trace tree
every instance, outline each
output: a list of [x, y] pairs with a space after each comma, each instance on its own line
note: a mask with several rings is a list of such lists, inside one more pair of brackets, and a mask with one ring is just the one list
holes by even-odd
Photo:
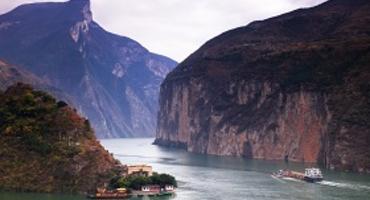
[[66, 102], [62, 101], [58, 101], [57, 103], [57, 107], [60, 108], [62, 108], [68, 106], [68, 104]]
[[159, 177], [161, 187], [165, 185], [172, 185], [176, 187], [177, 187], [177, 183], [176, 179], [172, 176], [168, 174], [160, 174]]

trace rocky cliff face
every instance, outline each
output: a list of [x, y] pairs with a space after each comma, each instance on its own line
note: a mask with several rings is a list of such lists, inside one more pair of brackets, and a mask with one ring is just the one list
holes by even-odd
[[46, 3], [28, 4], [20, 6], [8, 13], [0, 16], [0, 58], [32, 73], [48, 85], [61, 90], [72, 98], [73, 103], [80, 113], [88, 117], [96, 131], [98, 137], [121, 137], [150, 136], [154, 135], [156, 123], [155, 118], [158, 108], [157, 102], [159, 91], [159, 86], [167, 73], [175, 67], [176, 62], [168, 58], [151, 53], [134, 40], [107, 32], [94, 21], [91, 13], [89, 0], [72, 0], [64, 3]]
[[58, 102], [51, 96], [43, 92], [33, 90], [31, 86], [19, 83], [11, 86], [5, 91], [0, 93], [0, 156], [1, 160], [0, 165], [0, 189], [4, 190], [38, 192], [49, 192], [82, 193], [89, 191], [94, 191], [96, 187], [101, 186], [119, 173], [122, 168], [119, 162], [114, 159], [111, 154], [102, 147], [96, 139], [93, 131], [90, 125], [89, 121], [79, 116], [74, 109], [70, 107], [65, 103], [60, 101]]
[[285, 159], [293, 161], [318, 162], [330, 168], [370, 172], [370, 86], [368, 82], [370, 75], [370, 29], [367, 25], [370, 21], [370, 3], [364, 0], [331, 0], [317, 7], [299, 10], [263, 21], [254, 22], [244, 27], [229, 31], [209, 41], [168, 75], [161, 87], [157, 135], [155, 143], [161, 145], [180, 147], [192, 152], [262, 159]]

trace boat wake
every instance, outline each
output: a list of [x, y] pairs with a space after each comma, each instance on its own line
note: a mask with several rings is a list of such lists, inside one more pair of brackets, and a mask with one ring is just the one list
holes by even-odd
[[[322, 180], [324, 181], [316, 182], [316, 183], [320, 185], [332, 187], [334, 187], [346, 189], [350, 189], [360, 191], [366, 190], [370, 192], [370, 185], [366, 185], [351, 183], [347, 183], [330, 181]], [[271, 176], [272, 178], [282, 183], [288, 183], [285, 181], [289, 181], [300, 182], [305, 183], [305, 181], [289, 177], [285, 177], [279, 178], [272, 175]]]
[[370, 192], [370, 186], [358, 184], [342, 183], [338, 182], [326, 181], [320, 181], [322, 182], [318, 182], [318, 184], [328, 186], [342, 188], [346, 189], [361, 190], [369, 190]]
[[284, 177], [281, 179], [285, 180], [299, 182], [306, 182], [295, 178], [288, 177]]
[[280, 178], [273, 175], [271, 175], [272, 178], [282, 183], [288, 183], [285, 181], [289, 181], [298, 182], [304, 183], [306, 181], [304, 181], [297, 179], [289, 177], [282, 177]]
[[276, 176], [271, 175], [272, 178], [282, 183], [286, 183], [284, 181], [279, 178], [275, 177]]

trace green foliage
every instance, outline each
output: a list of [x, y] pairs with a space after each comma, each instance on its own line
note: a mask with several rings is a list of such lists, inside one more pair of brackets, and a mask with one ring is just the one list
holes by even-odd
[[[1, 96], [3, 97], [0, 102], [0, 133], [7, 137], [11, 138], [25, 145], [18, 147], [28, 151], [38, 153], [42, 155], [46, 155], [52, 153], [52, 148], [59, 153], [70, 156], [78, 154], [80, 150], [72, 145], [70, 145], [78, 141], [78, 137], [68, 134], [79, 128], [77, 123], [73, 123], [69, 117], [68, 112], [61, 110], [67, 105], [63, 102], [57, 102], [52, 96], [40, 91], [35, 91], [28, 85], [23, 84], [19, 84], [9, 87]], [[89, 128], [89, 135], [93, 131]], [[81, 127], [82, 132], [85, 130]], [[83, 127], [85, 124], [81, 124]]]
[[120, 186], [119, 182], [122, 182], [119, 180], [123, 177], [117, 176], [115, 177], [114, 177], [110, 180], [109, 185], [110, 188], [120, 188]]
[[[177, 182], [175, 178], [175, 177], [172, 176], [168, 174], [160, 174], [158, 175], [154, 174], [151, 178], [153, 183], [156, 184], [158, 184], [162, 186], [167, 185], [172, 185], [176, 187], [177, 187]], [[154, 176], [159, 176], [157, 177]], [[154, 181], [159, 181], [157, 182]]]
[[24, 134], [22, 138], [25, 143], [28, 147], [30, 151], [34, 151], [39, 153], [42, 155], [46, 155], [50, 153], [51, 151], [51, 147], [45, 140], [44, 142], [42, 138], [40, 135], [34, 134], [30, 133], [32, 134]]
[[136, 176], [120, 177], [116, 177], [111, 180], [110, 185], [111, 188], [117, 188], [121, 187], [126, 188], [138, 190], [140, 190], [142, 186], [149, 185], [161, 185], [159, 186], [163, 187], [166, 185], [172, 185], [176, 187], [177, 187], [177, 183], [176, 179], [172, 176], [168, 174], [163, 174], [153, 173], [153, 175], [149, 177], [141, 176]]
[[149, 177], [139, 176], [131, 176], [133, 177], [129, 177], [126, 181], [125, 185], [126, 185], [130, 188], [138, 190], [143, 186], [152, 184], [151, 179]]
[[35, 91], [28, 85], [22, 84], [18, 84], [8, 88], [5, 92], [0, 92], [0, 156], [1, 160], [0, 165], [0, 188], [15, 190], [21, 190], [39, 192], [67, 192], [86, 191], [86, 189], [95, 189], [97, 185], [108, 180], [117, 174], [113, 170], [116, 165], [110, 156], [95, 140], [94, 133], [88, 120], [82, 118], [71, 108], [63, 102], [57, 102], [52, 96], [40, 91]]

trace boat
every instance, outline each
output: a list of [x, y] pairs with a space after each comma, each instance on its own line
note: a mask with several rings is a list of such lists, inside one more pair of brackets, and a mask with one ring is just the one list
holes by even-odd
[[305, 169], [304, 180], [307, 182], [312, 182], [310, 183], [319, 182], [323, 180], [323, 176], [321, 170], [318, 168], [307, 168]]
[[299, 172], [286, 169], [281, 169], [276, 172], [275, 172], [270, 175], [276, 178], [287, 179], [291, 179], [300, 180], [312, 183], [319, 182], [323, 180], [323, 176], [321, 170], [318, 168], [306, 168], [304, 173]]
[[87, 198], [92, 199], [127, 199], [129, 196], [127, 191], [126, 188], [118, 188], [114, 190], [98, 189], [97, 190], [95, 194], [91, 194], [87, 196]]

